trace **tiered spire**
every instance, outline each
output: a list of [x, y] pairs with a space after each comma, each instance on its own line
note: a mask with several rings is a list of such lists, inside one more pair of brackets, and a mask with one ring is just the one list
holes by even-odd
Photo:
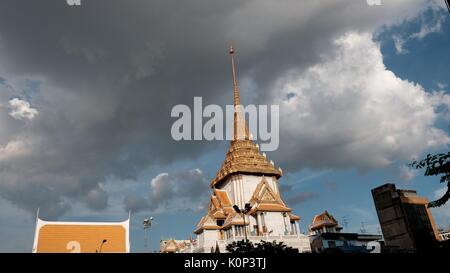
[[246, 124], [240, 100], [236, 74], [236, 70], [234, 57], [235, 53], [234, 47], [230, 45], [229, 52], [231, 60], [233, 84], [234, 108], [234, 128], [233, 137], [225, 160], [220, 169], [211, 183], [212, 187], [213, 186], [223, 180], [231, 174], [246, 173], [280, 177], [282, 176], [281, 171], [275, 168], [275, 166], [268, 161], [267, 158], [260, 153], [258, 145], [251, 140], [248, 128]]

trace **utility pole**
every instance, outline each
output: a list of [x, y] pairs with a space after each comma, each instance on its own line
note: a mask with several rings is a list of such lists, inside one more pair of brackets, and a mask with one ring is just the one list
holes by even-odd
[[347, 216], [344, 215], [342, 219], [342, 223], [346, 230], [348, 229], [348, 221]]
[[148, 230], [150, 229], [153, 219], [153, 217], [148, 218], [150, 219], [145, 218], [143, 222], [144, 234], [144, 248], [146, 252], [150, 252], [148, 250], [148, 239], [149, 241], [148, 234]]
[[246, 214], [251, 210], [251, 205], [248, 203], [246, 203], [244, 209], [239, 208], [237, 205], [234, 205], [233, 207], [236, 212], [242, 214], [243, 217], [244, 229], [245, 242], [248, 242], [247, 233], [245, 218]]

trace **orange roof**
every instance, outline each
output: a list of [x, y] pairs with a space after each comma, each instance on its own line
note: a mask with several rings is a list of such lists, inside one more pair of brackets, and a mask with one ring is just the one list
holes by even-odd
[[282, 176], [282, 172], [274, 167], [259, 151], [255, 144], [252, 140], [232, 140], [225, 159], [220, 169], [217, 173], [215, 178], [212, 180], [211, 185], [213, 186], [223, 180], [230, 175], [235, 174], [243, 173], [258, 174], [262, 174], [270, 176], [274, 176], [278, 178]]
[[122, 222], [67, 222], [45, 221], [38, 218], [37, 220], [34, 243], [33, 250], [34, 253], [40, 253], [44, 252], [51, 253], [84, 253], [107, 252], [129, 252], [129, 220]]
[[290, 220], [295, 221], [299, 221], [300, 219], [300, 217], [292, 213], [288, 213], [288, 214], [290, 218]]
[[194, 244], [195, 243], [191, 240], [179, 240], [170, 239], [166, 240], [161, 240], [160, 243], [160, 252], [167, 253], [171, 253], [178, 252], [187, 248]]
[[221, 206], [216, 196], [213, 195], [211, 198], [211, 201], [215, 208], [216, 209], [220, 209], [221, 207]]
[[311, 230], [317, 229], [326, 226], [330, 227], [334, 227], [338, 226], [338, 224], [334, 217], [325, 210], [324, 212], [318, 215], [315, 215], [311, 224], [310, 227]]
[[267, 179], [264, 177], [262, 177], [261, 181], [256, 188], [250, 201], [251, 206], [254, 206], [250, 212], [252, 214], [258, 211], [286, 212], [291, 212], [291, 209], [287, 207], [281, 198], [271, 187], [268, 183]]
[[227, 192], [223, 190], [215, 189], [214, 190], [214, 194], [216, 195], [220, 202], [222, 206], [227, 207], [231, 207], [232, 205]]
[[[241, 214], [238, 214], [234, 211], [227, 216], [227, 217], [223, 224], [222, 228], [226, 228], [230, 226], [231, 225], [244, 225], [244, 221]], [[246, 225], [250, 224], [246, 222], [245, 222]]]
[[217, 211], [213, 213], [213, 217], [217, 219], [225, 219], [226, 217], [226, 216], [223, 211]]
[[206, 216], [202, 217], [197, 225], [197, 227], [194, 231], [194, 233], [198, 234], [199, 233], [203, 230], [214, 229], [219, 229], [222, 227], [217, 226], [216, 221], [211, 214], [207, 214]]
[[289, 208], [280, 204], [274, 204], [264, 203], [260, 203], [262, 204], [258, 204], [255, 208], [250, 211], [250, 214], [252, 214], [258, 211], [262, 211], [279, 212], [289, 212], [293, 211]]

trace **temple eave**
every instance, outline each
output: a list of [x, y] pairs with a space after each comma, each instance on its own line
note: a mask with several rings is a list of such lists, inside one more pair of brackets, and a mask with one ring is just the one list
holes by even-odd
[[217, 174], [215, 178], [211, 181], [211, 185], [212, 187], [224, 180], [230, 176], [236, 174], [242, 174], [259, 175], [274, 176], [278, 179], [282, 176], [281, 172], [275, 169], [271, 170], [266, 168], [244, 167], [240, 167], [234, 170], [222, 173]]

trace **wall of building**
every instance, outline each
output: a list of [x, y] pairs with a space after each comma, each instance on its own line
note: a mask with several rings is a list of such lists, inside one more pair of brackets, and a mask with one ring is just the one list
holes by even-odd
[[269, 234], [271, 235], [285, 235], [286, 226], [285, 225], [283, 214], [280, 212], [264, 212], [264, 216], [265, 222], [269, 233], [272, 229], [272, 233]]
[[232, 181], [231, 178], [228, 178], [225, 183], [223, 183], [221, 190], [225, 190], [227, 193], [229, 197], [232, 204], [236, 204], [236, 200], [234, 186]]

